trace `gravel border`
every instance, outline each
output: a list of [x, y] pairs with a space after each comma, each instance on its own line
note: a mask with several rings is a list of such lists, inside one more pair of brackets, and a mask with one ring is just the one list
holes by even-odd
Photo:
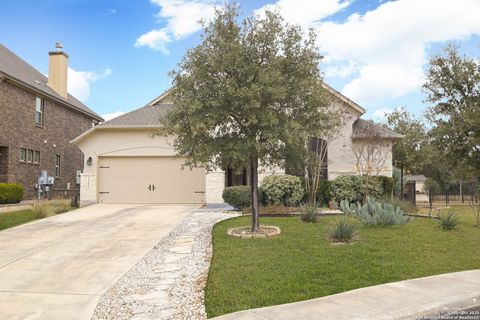
[[144, 257], [103, 294], [94, 312], [92, 319], [96, 320], [121, 319], [143, 320], [154, 319], [206, 319], [204, 304], [204, 289], [206, 282], [212, 253], [211, 232], [213, 225], [220, 221], [238, 216], [240, 214], [217, 211], [192, 211], [171, 233], [164, 238]]

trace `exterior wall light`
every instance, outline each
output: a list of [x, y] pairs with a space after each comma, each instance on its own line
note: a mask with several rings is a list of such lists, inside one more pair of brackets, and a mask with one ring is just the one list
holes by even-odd
[[92, 164], [92, 157], [90, 157], [86, 160], [88, 161], [86, 162], [88, 166], [91, 166]]

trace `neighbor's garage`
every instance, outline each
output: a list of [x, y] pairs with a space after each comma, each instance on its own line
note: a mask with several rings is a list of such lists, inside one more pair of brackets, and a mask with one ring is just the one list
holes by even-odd
[[169, 204], [190, 203], [199, 204], [205, 202], [205, 168], [194, 168], [184, 167], [185, 159], [177, 157], [163, 156], [145, 157], [125, 156], [123, 157], [99, 157], [98, 170], [98, 202], [103, 203], [156, 203]]

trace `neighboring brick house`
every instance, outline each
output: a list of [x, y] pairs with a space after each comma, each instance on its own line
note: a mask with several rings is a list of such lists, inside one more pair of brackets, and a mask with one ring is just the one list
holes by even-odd
[[37, 196], [36, 182], [42, 170], [47, 170], [48, 174], [55, 177], [55, 182], [52, 189], [51, 195], [55, 197], [70, 190], [79, 190], [78, 176], [83, 167], [83, 153], [75, 146], [68, 142], [103, 120], [102, 118], [74, 97], [67, 93], [67, 81], [68, 55], [63, 52], [59, 44], [56, 51], [50, 52], [49, 79], [0, 43], [0, 182], [13, 182], [22, 184], [25, 189], [25, 199], [31, 199]]

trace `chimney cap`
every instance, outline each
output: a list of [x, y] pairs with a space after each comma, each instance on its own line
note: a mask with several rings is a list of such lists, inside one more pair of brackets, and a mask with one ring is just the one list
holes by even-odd
[[56, 42], [55, 47], [57, 50], [58, 51], [62, 51], [63, 48], [63, 44], [60, 42]]

